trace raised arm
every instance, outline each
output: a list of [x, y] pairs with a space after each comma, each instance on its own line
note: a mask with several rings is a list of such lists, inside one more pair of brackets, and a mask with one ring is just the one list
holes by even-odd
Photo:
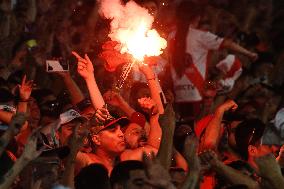
[[158, 78], [151, 68], [147, 65], [144, 64], [140, 66], [140, 70], [142, 71], [145, 76], [147, 80], [151, 95], [151, 97], [156, 103], [158, 107], [159, 113], [159, 114], [163, 114], [164, 113], [164, 109], [161, 97], [162, 95], [164, 99], [164, 95], [159, 82]]
[[104, 99], [106, 102], [107, 103], [122, 110], [126, 115], [129, 118], [131, 118], [132, 115], [135, 111], [123, 98], [119, 93], [109, 90], [111, 91], [108, 91], [103, 95]]
[[283, 188], [284, 184], [284, 179], [282, 175], [280, 166], [279, 165], [276, 161], [275, 156], [274, 158], [273, 154], [267, 154], [269, 155], [262, 156], [255, 159], [256, 162], [258, 167], [258, 174], [265, 180], [267, 180], [272, 187], [272, 188], [277, 189]]
[[205, 131], [205, 132], [204, 136], [200, 146], [201, 151], [205, 149], [209, 149], [216, 150], [218, 146], [220, 138], [221, 130], [221, 124], [223, 117], [223, 116], [226, 111], [233, 110], [233, 111], [237, 108], [237, 104], [232, 100], [228, 100], [217, 108], [212, 119], [209, 123]]
[[[66, 159], [65, 168], [60, 183], [64, 185], [64, 186], [68, 186], [70, 188], [74, 188], [74, 179], [75, 167], [76, 157], [78, 153], [81, 146], [82, 146], [84, 137], [88, 136], [87, 123], [83, 123], [83, 125], [80, 123], [76, 123], [78, 124], [74, 127], [73, 132], [69, 140], [70, 152], [70, 153]], [[80, 133], [79, 129], [80, 125], [81, 126], [84, 128]]]
[[185, 141], [184, 149], [185, 159], [186, 159], [189, 166], [189, 171], [183, 184], [181, 188], [182, 189], [195, 189], [198, 183], [201, 167], [198, 155], [197, 156], [198, 144], [198, 140], [194, 137], [187, 137]]
[[16, 178], [26, 165], [31, 161], [38, 157], [42, 151], [42, 149], [38, 150], [37, 147], [37, 137], [38, 133], [36, 132], [34, 132], [29, 138], [27, 143], [22, 154], [18, 160], [17, 158], [17, 160], [11, 169], [3, 176], [2, 181], [0, 184], [0, 188], [3, 189], [9, 189], [12, 184], [15, 180]]
[[85, 98], [82, 92], [76, 83], [73, 79], [69, 72], [58, 72], [57, 74], [61, 76], [63, 79], [65, 85], [70, 95], [71, 99], [72, 105], [75, 105], [80, 102]]
[[26, 121], [26, 115], [22, 113], [18, 113], [12, 117], [11, 122], [7, 131], [1, 136], [0, 141], [0, 156], [1, 156], [7, 146], [13, 137], [18, 134], [21, 128], [24, 124]]
[[223, 48], [229, 49], [233, 51], [238, 52], [247, 56], [253, 60], [256, 60], [258, 58], [258, 54], [250, 51], [241, 46], [229, 39], [224, 39], [223, 46]]
[[102, 108], [105, 104], [105, 103], [98, 87], [94, 76], [94, 70], [93, 65], [87, 54], [85, 54], [85, 58], [80, 57], [77, 53], [73, 51], [72, 54], [76, 57], [78, 61], [78, 65], [77, 70], [80, 75], [85, 79], [90, 96], [93, 106], [97, 109], [98, 109]]
[[153, 100], [150, 98], [140, 98], [142, 99], [138, 99], [138, 101], [143, 110], [149, 113], [150, 119], [150, 129], [147, 141], [147, 145], [148, 145], [157, 149], [158, 150], [159, 148], [162, 135], [162, 131], [158, 120], [159, 118], [159, 114], [157, 105], [154, 100]]
[[27, 81], [26, 79], [26, 75], [24, 75], [21, 85], [18, 85], [18, 87], [20, 98], [18, 104], [17, 112], [19, 112], [26, 113], [28, 108], [28, 101], [29, 101], [32, 90], [33, 85], [33, 81], [31, 80]]
[[259, 184], [247, 175], [244, 174], [224, 164], [222, 161], [218, 160], [216, 153], [213, 151], [209, 150], [200, 154], [200, 158], [203, 163], [211, 166], [211, 167], [216, 173], [225, 178], [231, 183], [236, 184], [244, 184], [250, 189], [256, 189], [260, 188]]
[[175, 113], [173, 110], [172, 104], [168, 104], [163, 115], [160, 116], [159, 121], [162, 131], [162, 135], [161, 142], [157, 157], [166, 170], [168, 170], [171, 164], [172, 155], [173, 147], [173, 138], [175, 127]]

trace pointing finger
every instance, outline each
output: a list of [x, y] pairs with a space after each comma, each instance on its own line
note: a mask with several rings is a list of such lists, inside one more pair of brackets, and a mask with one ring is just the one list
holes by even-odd
[[79, 54], [74, 51], [72, 51], [72, 53], [78, 60], [83, 59]]
[[85, 59], [89, 62], [91, 63], [91, 61], [87, 54], [85, 54]]
[[22, 81], [21, 85], [23, 86], [25, 84], [26, 80], [26, 75], [24, 75]]

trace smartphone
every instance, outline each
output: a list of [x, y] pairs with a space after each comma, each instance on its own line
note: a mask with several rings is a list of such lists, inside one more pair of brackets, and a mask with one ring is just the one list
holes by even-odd
[[67, 61], [55, 60], [46, 60], [46, 71], [49, 72], [65, 72], [69, 71], [69, 63]]

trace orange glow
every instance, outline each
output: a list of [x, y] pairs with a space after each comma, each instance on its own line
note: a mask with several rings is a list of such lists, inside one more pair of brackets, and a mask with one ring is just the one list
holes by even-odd
[[117, 37], [119, 40], [121, 44], [121, 48], [120, 52], [123, 53], [127, 53], [131, 54], [134, 58], [142, 62], [145, 56], [151, 57], [149, 56], [158, 56], [163, 53], [161, 51], [167, 47], [167, 43], [165, 39], [161, 37], [160, 36], [156, 30], [151, 30], [148, 28], [146, 23], [142, 21], [138, 26], [137, 28], [130, 28], [121, 30], [121, 31]]
[[122, 3], [121, 0], [99, 0], [100, 6], [99, 13], [104, 17], [112, 20], [110, 25], [111, 29], [109, 36], [112, 41], [117, 41], [120, 45], [114, 48], [122, 53], [127, 53], [131, 54], [134, 58], [133, 62], [142, 61], [145, 57], [158, 56], [162, 54], [162, 50], [166, 48], [167, 44], [166, 40], [161, 37], [156, 30], [152, 30], [152, 25], [154, 21], [153, 15], [149, 14], [148, 10], [140, 6], [133, 1], [130, 1], [125, 4]]

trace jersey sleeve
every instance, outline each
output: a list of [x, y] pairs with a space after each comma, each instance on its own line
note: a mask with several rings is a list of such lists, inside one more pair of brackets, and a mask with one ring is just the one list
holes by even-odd
[[204, 32], [201, 37], [200, 43], [201, 41], [201, 43], [206, 49], [211, 50], [217, 50], [221, 47], [224, 40], [224, 38], [222, 38], [212, 33], [208, 32]]

